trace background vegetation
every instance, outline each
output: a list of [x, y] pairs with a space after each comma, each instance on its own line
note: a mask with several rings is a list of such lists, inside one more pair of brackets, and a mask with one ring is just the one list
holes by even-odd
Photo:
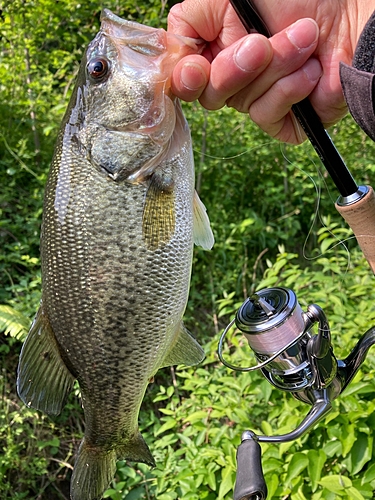
[[[309, 409], [282, 392], [273, 389], [259, 374], [231, 373], [217, 361], [216, 350], [219, 333], [248, 294], [265, 286], [280, 285], [295, 289], [303, 308], [314, 302], [321, 305], [330, 319], [336, 355], [344, 358], [362, 333], [375, 323], [375, 292], [371, 273], [333, 205], [337, 193], [324, 173], [320, 173], [316, 157], [309, 144], [289, 148], [269, 139], [252, 125], [247, 117], [227, 109], [210, 114], [196, 104], [185, 106], [194, 141], [198, 189], [208, 209], [217, 241], [212, 253], [196, 250], [190, 299], [185, 322], [205, 347], [208, 359], [196, 369], [168, 369], [161, 371], [148, 391], [140, 418], [142, 429], [158, 464], [156, 469], [119, 462], [116, 480], [105, 496], [114, 500], [158, 499], [163, 500], [231, 499], [235, 474], [235, 454], [243, 429], [272, 434], [291, 431]], [[68, 101], [83, 51], [98, 29], [101, 1], [79, 2], [75, 0], [9, 0], [2, 3], [0, 14], [0, 145], [0, 333], [0, 497], [5, 500], [28, 499], [48, 500], [67, 499], [72, 464], [84, 428], [77, 389], [61, 416], [54, 419], [22, 406], [15, 392], [15, 373], [21, 344], [40, 299], [39, 235], [43, 190], [59, 124]], [[271, 499], [372, 499], [375, 486], [375, 465], [372, 461], [375, 414], [375, 357], [371, 351], [359, 374], [324, 422], [302, 439], [279, 446], [263, 445], [264, 466]], [[375, 177], [374, 148], [348, 117], [331, 134], [359, 183], [370, 183]], [[165, 26], [167, 11], [173, 2], [157, 0], [108, 0], [105, 5], [124, 17], [153, 26]], [[232, 363], [249, 363], [252, 356], [240, 335], [230, 337]]]

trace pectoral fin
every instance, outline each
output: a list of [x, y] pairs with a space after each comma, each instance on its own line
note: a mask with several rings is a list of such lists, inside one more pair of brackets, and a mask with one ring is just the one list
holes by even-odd
[[153, 251], [168, 243], [172, 237], [175, 231], [175, 197], [173, 187], [173, 181], [164, 178], [162, 174], [154, 173], [151, 178], [146, 197], [143, 216], [143, 234], [147, 247]]
[[211, 228], [210, 223], [205, 206], [200, 199], [198, 194], [195, 190], [194, 196], [193, 209], [193, 234], [194, 242], [197, 246], [201, 246], [204, 250], [209, 250], [213, 247], [214, 243], [214, 236]]
[[61, 357], [54, 334], [48, 320], [44, 314], [41, 306], [32, 325], [22, 349], [18, 367], [17, 388], [19, 396], [26, 405], [50, 414], [59, 414], [64, 406], [67, 397], [72, 388], [75, 379], [65, 365]]
[[177, 337], [176, 342], [163, 361], [161, 367], [177, 365], [182, 364], [188, 366], [196, 365], [205, 359], [205, 354], [202, 348], [196, 340], [192, 337], [181, 321], [180, 329]]

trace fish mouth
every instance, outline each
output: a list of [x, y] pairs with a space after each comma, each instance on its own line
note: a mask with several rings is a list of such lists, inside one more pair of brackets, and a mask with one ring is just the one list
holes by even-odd
[[153, 28], [131, 21], [121, 18], [108, 9], [103, 9], [101, 16], [101, 31], [112, 38], [117, 40], [121, 45], [125, 44], [134, 50], [145, 53], [146, 55], [151, 54], [157, 55], [161, 54], [167, 50], [164, 38], [160, 33], [160, 29]]
[[161, 28], [154, 28], [121, 18], [108, 9], [103, 9], [101, 16], [101, 28], [100, 32], [111, 40], [118, 53], [120, 63], [125, 67], [129, 66], [137, 73], [137, 79], [163, 85], [163, 93], [173, 100], [175, 96], [171, 89], [171, 77], [176, 64], [187, 55], [200, 54], [206, 45], [203, 40], [175, 35]]
[[200, 54], [203, 50], [205, 46], [204, 40], [181, 36], [170, 33], [161, 28], [155, 28], [124, 19], [118, 16], [108, 9], [103, 9], [101, 16], [101, 31], [123, 45], [124, 44], [135, 51], [146, 55], [155, 56], [164, 54], [169, 56], [171, 63], [171, 68], [183, 57], [190, 54]]

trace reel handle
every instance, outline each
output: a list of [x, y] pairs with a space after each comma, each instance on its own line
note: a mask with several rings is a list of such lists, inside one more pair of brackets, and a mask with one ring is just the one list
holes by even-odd
[[267, 488], [263, 473], [261, 459], [261, 448], [256, 439], [255, 434], [250, 431], [245, 431], [242, 436], [242, 442], [237, 451], [237, 467], [236, 482], [234, 492], [234, 500], [265, 500], [267, 496]]

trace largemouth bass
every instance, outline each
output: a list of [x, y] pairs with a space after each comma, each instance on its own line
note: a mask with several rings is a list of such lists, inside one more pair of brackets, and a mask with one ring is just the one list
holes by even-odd
[[105, 9], [102, 14], [100, 31], [88, 47], [82, 61], [74, 90], [60, 130], [46, 188], [41, 238], [42, 276], [42, 302], [21, 352], [17, 384], [20, 397], [28, 405], [51, 414], [60, 414], [75, 380], [79, 382], [85, 419], [85, 434], [78, 452], [71, 482], [71, 499], [76, 500], [99, 500], [115, 474], [116, 460], [121, 458], [153, 465], [154, 460], [138, 429], [138, 413], [148, 384], [159, 368], [176, 364], [195, 365], [204, 359], [203, 350], [183, 326], [182, 319], [187, 301], [191, 269], [193, 240], [205, 248], [212, 247], [213, 239], [205, 209], [194, 191], [194, 173], [190, 134], [179, 103], [170, 91], [170, 76], [177, 61], [186, 54], [199, 52], [199, 48], [194, 41], [124, 20]]

